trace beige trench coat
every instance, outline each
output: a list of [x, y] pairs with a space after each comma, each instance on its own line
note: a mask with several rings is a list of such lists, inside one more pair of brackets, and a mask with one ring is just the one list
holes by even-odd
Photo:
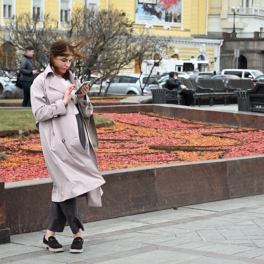
[[[106, 183], [99, 172], [96, 156], [87, 131], [86, 136], [86, 144], [85, 151], [80, 142], [76, 117], [74, 113], [74, 103], [72, 99], [65, 107], [63, 102], [64, 94], [66, 88], [59, 78], [53, 72], [49, 65], [45, 71], [38, 76], [34, 81], [31, 87], [31, 101], [33, 113], [37, 122], [36, 125], [39, 130], [42, 148], [48, 170], [53, 182], [52, 199], [53, 202], [60, 202], [85, 194], [87, 198], [88, 206], [101, 206], [101, 198], [102, 192], [100, 186]], [[93, 108], [87, 95], [85, 99], [78, 99], [79, 108], [84, 116], [89, 117], [93, 112]], [[79, 80], [72, 74], [70, 74], [70, 82], [75, 85], [77, 90], [80, 85]]]

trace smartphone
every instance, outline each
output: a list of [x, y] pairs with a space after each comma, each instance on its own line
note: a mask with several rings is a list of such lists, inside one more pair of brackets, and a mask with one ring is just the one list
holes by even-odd
[[90, 81], [87, 81], [83, 82], [79, 88], [75, 93], [76, 94], [80, 94], [81, 93], [81, 89], [84, 85], [88, 85], [92, 82]]

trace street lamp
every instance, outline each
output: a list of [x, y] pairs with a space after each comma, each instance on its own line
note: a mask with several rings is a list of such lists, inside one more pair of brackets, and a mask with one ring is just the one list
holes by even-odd
[[240, 7], [231, 7], [231, 13], [232, 11], [234, 15], [233, 28], [233, 33], [235, 33], [235, 19], [236, 11], [238, 13], [240, 9]]

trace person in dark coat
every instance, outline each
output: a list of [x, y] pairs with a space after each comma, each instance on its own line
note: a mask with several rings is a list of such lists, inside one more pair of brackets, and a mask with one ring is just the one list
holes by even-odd
[[176, 72], [170, 72], [169, 74], [169, 78], [167, 81], [167, 86], [169, 90], [175, 90], [179, 92], [184, 97], [185, 101], [185, 105], [190, 106], [190, 105], [194, 105], [193, 91], [189, 90], [187, 89], [189, 88], [181, 88], [181, 84], [178, 78], [178, 73]]
[[24, 98], [22, 103], [22, 107], [31, 107], [30, 94], [30, 92], [31, 86], [34, 80], [38, 73], [38, 70], [35, 69], [34, 63], [32, 59], [34, 55], [34, 48], [32, 47], [27, 47], [24, 54], [20, 64], [20, 83], [24, 91]]

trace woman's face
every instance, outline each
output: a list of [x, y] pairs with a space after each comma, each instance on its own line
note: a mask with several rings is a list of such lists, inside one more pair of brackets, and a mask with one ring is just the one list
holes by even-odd
[[53, 59], [53, 62], [56, 67], [57, 67], [58, 71], [58, 73], [62, 76], [64, 75], [71, 65], [71, 64], [73, 60], [73, 56], [72, 55], [68, 55], [66, 56], [58, 56]]

